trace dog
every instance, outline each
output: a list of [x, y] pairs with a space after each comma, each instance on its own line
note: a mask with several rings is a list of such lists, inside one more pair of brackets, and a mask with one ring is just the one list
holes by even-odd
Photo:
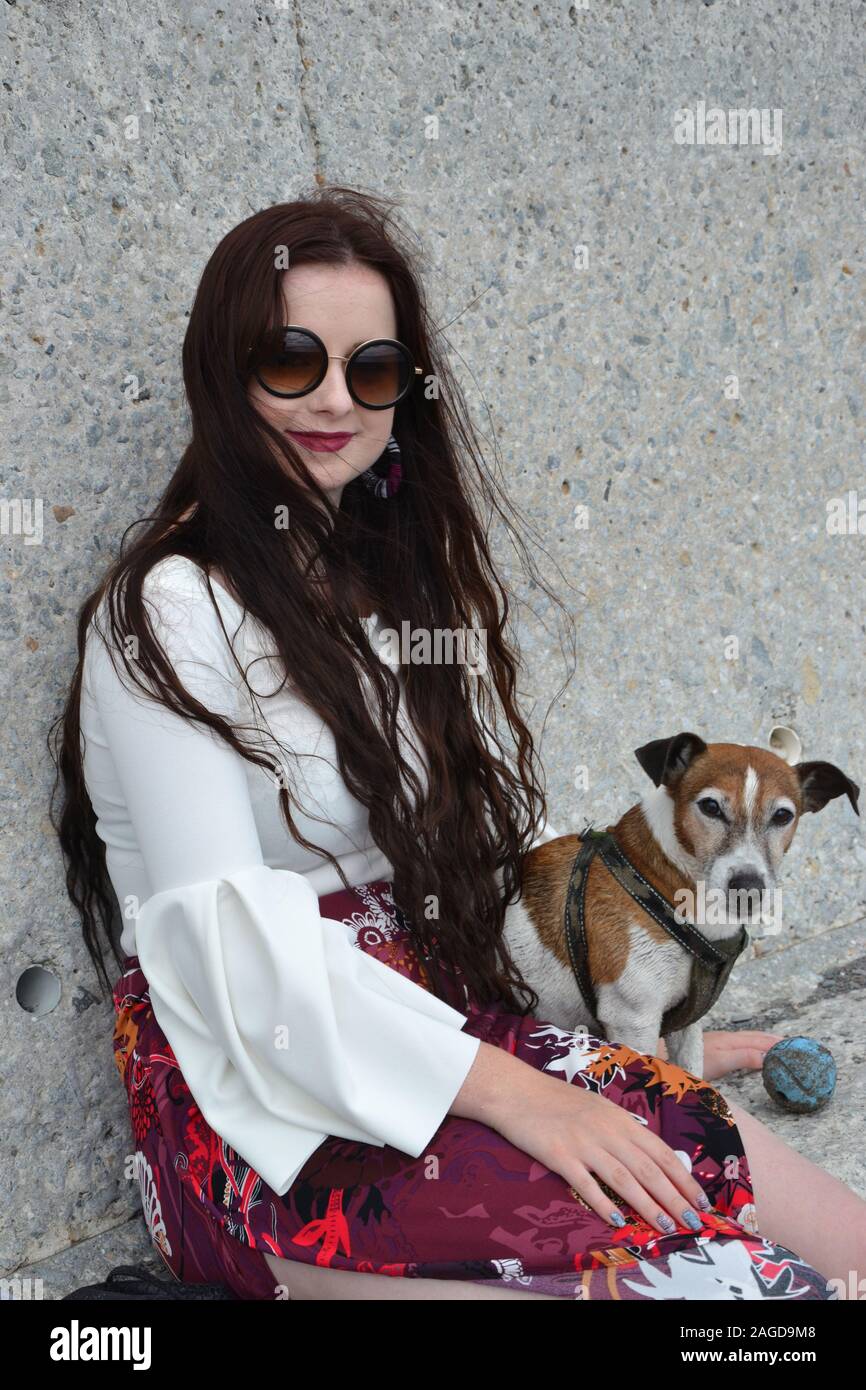
[[634, 754], [654, 787], [613, 826], [554, 838], [530, 850], [522, 861], [520, 896], [506, 907], [504, 930], [512, 956], [539, 996], [538, 1014], [571, 1031], [584, 1027], [591, 1035], [621, 1042], [640, 1052], [655, 1054], [662, 1036], [671, 1062], [700, 1077], [704, 1066], [701, 1018], [716, 1003], [734, 963], [748, 942], [747, 924], [766, 919], [768, 895], [778, 904], [777, 874], [804, 812], [819, 812], [831, 799], [846, 794], [858, 816], [859, 787], [835, 765], [818, 760], [793, 765], [764, 748], [730, 743], [708, 744], [691, 731], [645, 743]]

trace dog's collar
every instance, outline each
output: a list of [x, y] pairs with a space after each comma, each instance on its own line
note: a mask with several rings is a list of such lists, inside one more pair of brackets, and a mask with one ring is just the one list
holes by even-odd
[[708, 1011], [720, 996], [735, 961], [750, 940], [744, 925], [736, 936], [715, 943], [707, 939], [694, 924], [677, 920], [673, 907], [663, 895], [648, 882], [623, 852], [610, 832], [587, 827], [581, 834], [581, 846], [572, 864], [565, 905], [565, 933], [572, 969], [584, 1000], [597, 1020], [597, 1000], [590, 975], [585, 920], [585, 892], [589, 866], [597, 852], [611, 873], [636, 903], [694, 958], [688, 995], [681, 1003], [668, 1010], [662, 1022], [662, 1035], [684, 1028]]

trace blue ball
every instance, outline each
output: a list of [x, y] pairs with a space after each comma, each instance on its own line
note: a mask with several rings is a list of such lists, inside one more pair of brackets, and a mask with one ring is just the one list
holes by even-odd
[[836, 1065], [832, 1054], [827, 1047], [813, 1039], [799, 1036], [784, 1039], [771, 1047], [764, 1058], [762, 1073], [765, 1087], [769, 1095], [781, 1108], [796, 1113], [814, 1113], [826, 1105], [834, 1093], [836, 1081]]

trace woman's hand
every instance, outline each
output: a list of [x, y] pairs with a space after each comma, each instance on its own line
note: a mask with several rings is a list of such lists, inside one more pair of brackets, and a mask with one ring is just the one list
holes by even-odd
[[[742, 1030], [744, 1031], [709, 1031], [704, 1034], [704, 1061], [703, 1078], [711, 1082], [738, 1069], [758, 1069], [762, 1068], [764, 1054], [776, 1043], [782, 1040], [782, 1035], [767, 1032]], [[668, 1052], [661, 1038], [655, 1055], [668, 1060]]]
[[[601, 1189], [600, 1180], [628, 1203], [635, 1213], [661, 1233], [671, 1233], [675, 1229], [700, 1230], [700, 1219], [695, 1209], [712, 1209], [699, 1183], [692, 1177], [674, 1150], [631, 1113], [607, 1098], [537, 1070], [515, 1056], [482, 1041], [475, 1060], [449, 1112], [473, 1118], [499, 1131], [506, 1139], [565, 1180], [594, 1212], [617, 1226], [617, 1204]], [[691, 1223], [683, 1218], [690, 1209], [694, 1217]]]

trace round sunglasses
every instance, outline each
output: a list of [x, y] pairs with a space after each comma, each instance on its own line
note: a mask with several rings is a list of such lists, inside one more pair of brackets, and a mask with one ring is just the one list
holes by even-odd
[[265, 391], [282, 398], [296, 398], [315, 390], [325, 377], [330, 359], [344, 361], [347, 390], [355, 402], [366, 409], [383, 410], [393, 406], [407, 394], [422, 369], [415, 366], [410, 350], [396, 339], [374, 338], [359, 344], [348, 358], [329, 354], [322, 339], [311, 330], [292, 325], [267, 330], [250, 349], [248, 368]]

